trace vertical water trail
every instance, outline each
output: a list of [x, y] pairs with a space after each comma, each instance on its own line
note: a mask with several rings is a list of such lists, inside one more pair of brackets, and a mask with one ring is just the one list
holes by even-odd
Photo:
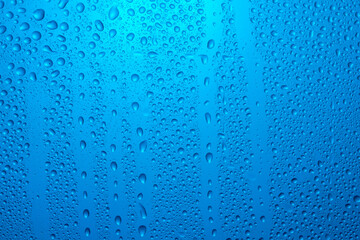
[[258, 51], [255, 47], [256, 43], [254, 39], [253, 32], [255, 27], [251, 20], [250, 14], [252, 6], [251, 1], [235, 0], [232, 3], [234, 22], [238, 43], [239, 54], [243, 55], [244, 61], [244, 67], [246, 72], [247, 96], [248, 100], [247, 103], [250, 110], [251, 117], [251, 122], [248, 134], [251, 141], [252, 153], [251, 161], [253, 166], [246, 174], [249, 181], [249, 187], [253, 200], [252, 205], [256, 220], [258, 224], [253, 231], [257, 234], [261, 235], [264, 239], [268, 239], [272, 218], [270, 207], [269, 184], [270, 180], [269, 175], [272, 162], [272, 155], [268, 145], [269, 138], [268, 131], [268, 119], [265, 113], [266, 101], [265, 90], [262, 73], [263, 61]]

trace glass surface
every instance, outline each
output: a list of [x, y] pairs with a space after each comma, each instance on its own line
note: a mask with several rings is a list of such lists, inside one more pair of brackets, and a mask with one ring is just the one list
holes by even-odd
[[360, 87], [360, 3], [355, 0], [231, 0], [0, 0], [0, 239], [86, 239], [159, 240], [322, 239], [360, 239], [360, 234]]

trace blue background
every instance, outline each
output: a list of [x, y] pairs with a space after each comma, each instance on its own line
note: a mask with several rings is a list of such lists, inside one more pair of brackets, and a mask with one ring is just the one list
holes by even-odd
[[360, 239], [360, 191], [359, 176], [360, 140], [359, 132], [360, 30], [360, 5], [356, 1], [212, 0], [115, 0], [0, 0], [0, 178], [0, 239], [174, 239], [178, 240], [223, 239]]

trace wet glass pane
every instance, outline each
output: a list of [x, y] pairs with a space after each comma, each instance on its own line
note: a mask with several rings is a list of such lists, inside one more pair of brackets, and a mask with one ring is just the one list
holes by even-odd
[[321, 239], [360, 239], [360, 5], [359, 1], [333, 0], [302, 1], [265, 0], [0, 0], [0, 239], [79, 239], [160, 240]]

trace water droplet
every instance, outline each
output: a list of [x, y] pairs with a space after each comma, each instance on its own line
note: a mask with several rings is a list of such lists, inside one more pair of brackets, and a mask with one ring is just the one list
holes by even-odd
[[115, 219], [115, 221], [116, 225], [120, 225], [122, 221], [121, 217], [120, 216], [116, 216]]
[[104, 26], [102, 22], [103, 21], [97, 20], [95, 22], [96, 29], [99, 31], [103, 31], [104, 30]]
[[111, 152], [115, 152], [116, 150], [116, 145], [115, 144], [111, 144], [110, 146]]
[[39, 21], [43, 20], [43, 19], [45, 16], [45, 11], [42, 9], [38, 9], [33, 12], [33, 16], [35, 19], [35, 20]]
[[49, 21], [46, 26], [47, 26], [48, 29], [53, 30], [57, 29], [58, 27], [58, 25], [56, 21], [52, 20], [53, 21]]
[[111, 162], [110, 166], [113, 171], [116, 171], [117, 169], [117, 163], [113, 161], [114, 162]]
[[214, 48], [215, 44], [215, 41], [212, 39], [210, 39], [207, 44], [207, 48], [210, 49]]
[[144, 184], [146, 183], [146, 175], [142, 173], [142, 174], [139, 175], [139, 181]]
[[133, 102], [131, 106], [134, 111], [137, 111], [139, 108], [139, 103], [135, 102]]
[[29, 29], [30, 27], [30, 25], [26, 22], [25, 22], [20, 25], [20, 29], [21, 31], [25, 31]]
[[79, 124], [82, 125], [84, 124], [84, 118], [80, 116], [78, 119]]
[[26, 70], [22, 67], [20, 67], [16, 69], [16, 74], [19, 76], [24, 76], [26, 74]]
[[152, 51], [148, 53], [148, 57], [150, 58], [154, 58], [158, 56], [158, 53], [157, 53], [153, 51]]
[[133, 41], [133, 40], [135, 36], [135, 34], [133, 33], [129, 33], [126, 37], [127, 40], [129, 41]]
[[130, 16], [134, 16], [135, 14], [135, 13], [134, 9], [131, 8], [127, 10], [128, 15]]
[[210, 82], [210, 78], [209, 77], [205, 77], [204, 81], [204, 85], [207, 86], [208, 86]]
[[54, 170], [51, 171], [51, 176], [53, 177], [57, 175], [57, 172]]
[[138, 74], [134, 74], [131, 76], [131, 80], [135, 82], [139, 80], [139, 75]]
[[142, 219], [146, 219], [147, 217], [147, 213], [145, 207], [140, 203], [139, 202], [140, 210], [140, 215]]
[[90, 213], [89, 212], [88, 208], [87, 210], [86, 208], [83, 212], [83, 214], [84, 218], [88, 218]]
[[40, 32], [36, 31], [34, 31], [31, 36], [32, 36], [33, 39], [37, 41], [38, 40], [40, 40], [42, 36]]
[[112, 38], [116, 36], [117, 32], [115, 29], [111, 29], [109, 32], [109, 36]]
[[213, 154], [211, 153], [207, 153], [206, 156], [206, 161], [209, 163], [211, 163], [213, 159]]
[[86, 228], [85, 231], [85, 236], [89, 237], [90, 235], [90, 228]]
[[138, 231], [141, 237], [144, 237], [146, 233], [146, 227], [144, 225], [140, 225], [142, 226], [139, 226]]
[[109, 19], [111, 20], [115, 20], [119, 15], [119, 11], [117, 7], [115, 6], [114, 6], [110, 8], [108, 15], [109, 15]]
[[140, 41], [142, 45], [146, 45], [147, 43], [147, 38], [146, 37], [142, 37]]
[[140, 136], [140, 138], [143, 134], [143, 129], [139, 127], [138, 129], [137, 127], [137, 131], [136, 131], [138, 136]]
[[201, 59], [201, 61], [204, 65], [208, 63], [208, 56], [206, 55], [200, 55]]
[[5, 33], [7, 29], [6, 26], [2, 25], [0, 27], [0, 34], [1, 34]]
[[211, 122], [211, 117], [210, 113], [206, 112], [208, 113], [205, 113], [205, 119], [208, 124], [212, 123]]
[[78, 3], [76, 6], [76, 11], [77, 9], [78, 13], [82, 13], [84, 11], [85, 7], [86, 6], [82, 3]]
[[146, 141], [142, 141], [139, 146], [140, 152], [144, 153], [146, 151], [147, 147], [147, 141], [145, 140]]
[[85, 149], [86, 147], [86, 142], [83, 140], [81, 140], [80, 145], [81, 149]]
[[60, 0], [58, 4], [58, 6], [60, 9], [64, 9], [68, 3], [70, 1], [68, 0]]

